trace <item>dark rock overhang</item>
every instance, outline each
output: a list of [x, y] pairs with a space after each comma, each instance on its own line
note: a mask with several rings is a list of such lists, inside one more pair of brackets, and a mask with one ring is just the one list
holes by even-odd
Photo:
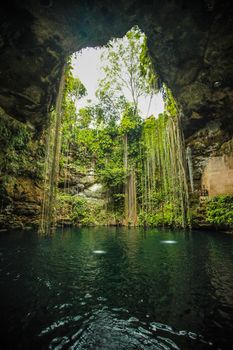
[[116, 2], [91, 0], [74, 1], [50, 0], [18, 0], [2, 5], [1, 13], [0, 58], [0, 104], [9, 114], [22, 121], [29, 121], [39, 129], [45, 125], [48, 114], [55, 101], [62, 67], [68, 55], [84, 47], [91, 46], [104, 45], [110, 38], [122, 36], [136, 23], [147, 35], [149, 49], [156, 69], [162, 81], [169, 86], [182, 110], [183, 125], [187, 136], [191, 134], [211, 119], [220, 119], [227, 128], [232, 121], [232, 114], [233, 96], [232, 89], [233, 79], [232, 75], [233, 69], [233, 8], [232, 1], [212, 0], [198, 0], [190, 2], [183, 0], [164, 0], [150, 1], [130, 0], [120, 0]]

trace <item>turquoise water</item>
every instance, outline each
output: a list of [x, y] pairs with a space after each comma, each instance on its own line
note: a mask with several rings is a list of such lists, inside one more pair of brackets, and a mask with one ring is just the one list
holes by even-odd
[[111, 228], [82, 228], [57, 231], [52, 237], [40, 237], [34, 232], [9, 232], [0, 235], [0, 280], [1, 296], [0, 301], [1, 343], [7, 344], [2, 349], [99, 349], [104, 350], [117, 349], [162, 349], [232, 349], [233, 329], [233, 236], [221, 233], [172, 231]]

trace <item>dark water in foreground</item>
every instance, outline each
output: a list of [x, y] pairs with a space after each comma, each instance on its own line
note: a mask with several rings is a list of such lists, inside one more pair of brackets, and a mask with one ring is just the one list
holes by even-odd
[[102, 350], [161, 349], [233, 349], [233, 236], [224, 234], [195, 232], [191, 233], [160, 231], [155, 229], [146, 231], [131, 229], [88, 228], [60, 231], [50, 238], [40, 237], [34, 232], [0, 234], [0, 280], [1, 296], [0, 301], [1, 349], [98, 349]]

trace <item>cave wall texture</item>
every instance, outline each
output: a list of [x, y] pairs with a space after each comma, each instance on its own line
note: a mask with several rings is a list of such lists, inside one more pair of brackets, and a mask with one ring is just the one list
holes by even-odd
[[148, 36], [148, 46], [157, 72], [161, 81], [166, 83], [171, 89], [180, 107], [186, 142], [192, 149], [196, 187], [200, 184], [202, 173], [210, 158], [224, 155], [224, 145], [229, 143], [232, 138], [233, 130], [232, 108], [233, 110], [233, 2], [229, 0], [156, 0], [152, 1], [128, 0], [109, 1], [105, 0], [63, 0], [17, 0], [8, 2], [4, 1], [1, 6], [0, 39], [0, 105], [9, 116], [28, 123], [40, 132], [46, 124], [49, 112], [55, 103], [62, 67], [68, 55], [85, 47], [104, 45], [110, 38], [122, 36], [136, 23]]

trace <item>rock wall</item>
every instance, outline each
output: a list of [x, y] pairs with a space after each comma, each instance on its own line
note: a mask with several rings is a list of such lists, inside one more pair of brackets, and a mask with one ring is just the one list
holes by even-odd
[[223, 225], [211, 224], [207, 219], [208, 200], [214, 196], [223, 195], [233, 195], [233, 140], [231, 131], [227, 131], [220, 121], [215, 121], [211, 121], [202, 128], [186, 139], [186, 143], [191, 149], [193, 170], [194, 192], [190, 194], [190, 201], [192, 214], [193, 228], [210, 229], [229, 229], [229, 225]]
[[205, 168], [203, 173], [201, 182], [202, 188], [206, 188], [210, 197], [223, 194], [233, 194], [233, 156], [228, 156], [224, 155], [224, 156], [210, 158]]
[[208, 164], [213, 164], [214, 160], [218, 158], [225, 159], [229, 157], [233, 154], [232, 139], [231, 132], [225, 130], [222, 125], [221, 121], [215, 121], [213, 120], [204, 127], [197, 131], [193, 135], [186, 139], [186, 145], [190, 147], [192, 155], [193, 173], [194, 183], [194, 187], [196, 191], [200, 190], [204, 180], [202, 180], [204, 174], [207, 170]]
[[93, 169], [83, 168], [81, 172], [76, 166], [72, 165], [61, 172], [57, 207], [58, 220], [57, 221], [58, 225], [75, 225], [73, 226], [82, 225], [119, 225], [123, 220], [122, 216], [110, 210], [109, 206], [107, 193], [102, 184], [98, 182], [98, 178]]
[[106, 196], [106, 193], [102, 185], [98, 181], [94, 171], [94, 169], [86, 169], [81, 171], [74, 166], [75, 165], [70, 164], [66, 169], [62, 170], [59, 182], [59, 187], [60, 191], [74, 196], [77, 195], [92, 201], [99, 200], [104, 200]]
[[20, 229], [28, 227], [37, 226], [40, 218], [40, 211], [42, 200], [42, 196], [43, 180], [42, 176], [44, 156], [44, 148], [42, 140], [33, 139], [34, 132], [28, 127], [10, 117], [6, 114], [4, 110], [0, 109], [0, 198], [0, 230], [9, 229]]
[[7, 179], [3, 180], [1, 177], [0, 182], [1, 204], [0, 217], [0, 230], [11, 229], [24, 229], [28, 228], [37, 227], [39, 223], [41, 210], [42, 196], [43, 195], [42, 190], [41, 184], [37, 183], [35, 180], [24, 177], [16, 177], [8, 175]]

